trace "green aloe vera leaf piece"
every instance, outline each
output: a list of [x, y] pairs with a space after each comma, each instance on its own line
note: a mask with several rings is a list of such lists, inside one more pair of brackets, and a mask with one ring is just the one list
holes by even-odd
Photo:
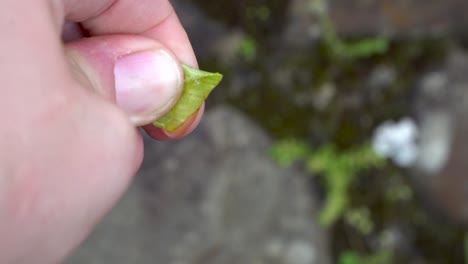
[[182, 65], [185, 79], [183, 91], [178, 101], [172, 109], [153, 123], [154, 126], [165, 129], [166, 131], [173, 132], [189, 118], [193, 114], [198, 110], [204, 101], [215, 87], [221, 82], [223, 76], [219, 73], [212, 73], [192, 68], [186, 65]]

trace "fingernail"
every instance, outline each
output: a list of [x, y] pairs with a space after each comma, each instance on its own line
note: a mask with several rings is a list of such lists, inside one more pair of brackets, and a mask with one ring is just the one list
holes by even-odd
[[174, 58], [168, 53], [162, 50], [150, 50], [130, 54], [119, 58], [115, 63], [114, 70], [116, 97], [117, 104], [129, 115], [132, 122], [137, 126], [148, 124], [160, 117], [169, 110], [175, 103], [182, 89], [182, 82], [183, 78], [181, 70]]

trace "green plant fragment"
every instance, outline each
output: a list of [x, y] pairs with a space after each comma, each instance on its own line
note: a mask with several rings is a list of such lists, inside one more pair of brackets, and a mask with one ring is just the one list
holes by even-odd
[[215, 87], [221, 82], [223, 76], [219, 73], [212, 73], [192, 68], [186, 65], [182, 65], [185, 79], [183, 91], [177, 103], [170, 111], [160, 118], [152, 123], [154, 126], [164, 129], [169, 132], [173, 132], [189, 118], [193, 114], [198, 110], [204, 101]]

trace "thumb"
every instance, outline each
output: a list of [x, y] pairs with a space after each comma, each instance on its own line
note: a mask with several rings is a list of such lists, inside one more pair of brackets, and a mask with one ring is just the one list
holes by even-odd
[[66, 54], [74, 74], [80, 83], [98, 93], [107, 99], [114, 102], [128, 115], [131, 122], [136, 126], [146, 125], [159, 118], [171, 109], [177, 101], [183, 89], [183, 74], [180, 64], [173, 53], [157, 41], [144, 37], [132, 35], [115, 35], [88, 38], [66, 44]]

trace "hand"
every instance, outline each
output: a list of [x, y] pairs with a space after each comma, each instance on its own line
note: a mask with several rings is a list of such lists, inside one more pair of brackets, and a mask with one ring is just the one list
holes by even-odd
[[[34, 0], [0, 0], [0, 27], [3, 38], [0, 44], [0, 121], [0, 263], [59, 263], [87, 236], [94, 226], [110, 209], [122, 195], [141, 163], [143, 154], [142, 138], [136, 127], [147, 124], [161, 116], [174, 105], [182, 89], [183, 77], [179, 62], [196, 67], [196, 60], [186, 35], [168, 0]], [[179, 138], [189, 133], [197, 124], [203, 111], [202, 109], [175, 132], [171, 134], [151, 126], [144, 126], [145, 131], [154, 138], [163, 140]], [[71, 22], [79, 22], [91, 38], [82, 38], [77, 26]]]

